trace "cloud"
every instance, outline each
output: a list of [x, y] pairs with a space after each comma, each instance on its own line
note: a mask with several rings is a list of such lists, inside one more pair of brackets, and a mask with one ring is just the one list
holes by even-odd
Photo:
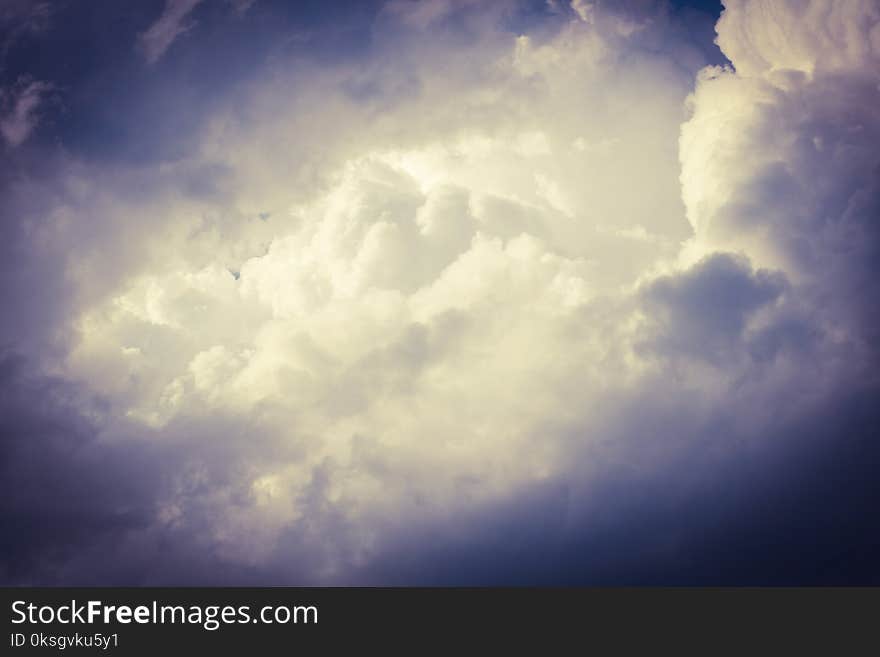
[[230, 3], [235, 11], [240, 14], [244, 14], [255, 4], [256, 0], [229, 0]]
[[0, 8], [0, 24], [5, 32], [0, 40], [0, 73], [5, 68], [6, 58], [10, 49], [20, 40], [29, 35], [35, 35], [43, 33], [48, 29], [53, 11], [52, 5], [47, 2], [34, 2], [30, 0], [7, 0]]
[[[876, 36], [871, 17], [877, 15], [877, 4], [866, 3], [826, 6], [810, 3], [804, 20], [794, 20], [790, 4], [732, 3], [719, 23], [719, 40], [737, 70], [710, 69], [701, 76], [692, 100], [693, 116], [683, 127], [681, 144], [683, 196], [695, 234], [694, 252], [722, 249], [745, 252], [758, 265], [782, 269], [814, 297], [811, 301], [824, 311], [826, 321], [852, 337], [870, 340], [878, 307], [872, 281], [876, 274], [877, 234], [872, 225], [880, 200], [876, 143], [880, 135], [877, 68], [873, 63]], [[784, 29], [788, 37], [781, 46], [778, 35]], [[746, 156], [750, 166], [741, 165]]]
[[[147, 583], [516, 583], [850, 582], [877, 576], [863, 556], [877, 533], [866, 518], [873, 447], [876, 341], [877, 90], [871, 31], [860, 28], [874, 5], [858, 5], [795, 24], [784, 3], [730, 3], [717, 29], [732, 67], [708, 67], [705, 53], [681, 36], [685, 28], [659, 4], [641, 3], [637, 11], [575, 2], [522, 33], [509, 31], [512, 8], [465, 3], [391, 4], [372, 23], [373, 45], [355, 60], [319, 63], [293, 58], [245, 80], [246, 90], [207, 108], [191, 153], [150, 167], [113, 167], [65, 155], [34, 180], [8, 182], [9, 214], [28, 219], [5, 229], [16, 249], [3, 292], [11, 297], [26, 282], [52, 303], [27, 305], [3, 335], [22, 355], [1, 369], [13, 394], [3, 434], [8, 472], [38, 472], [4, 512], [21, 520], [46, 514], [45, 479], [71, 500], [65, 518], [83, 517], [95, 536], [27, 533], [8, 547], [7, 581]], [[155, 62], [179, 33], [194, 4], [169, 3], [144, 54]], [[66, 493], [89, 481], [89, 498]], [[37, 436], [34, 452], [15, 436]], [[828, 473], [827, 463], [846, 463], [846, 472]]]
[[38, 80], [20, 79], [17, 84], [10, 88], [0, 90], [0, 133], [8, 146], [14, 148], [26, 141], [36, 127], [39, 121], [38, 110], [46, 95], [54, 89], [52, 84]]
[[[147, 63], [152, 64], [156, 63], [170, 47], [176, 39], [190, 30], [194, 24], [185, 20], [202, 0], [167, 0], [161, 16], [143, 33], [139, 36], [138, 45]], [[241, 6], [246, 8], [246, 4]]]
[[808, 73], [840, 71], [876, 71], [880, 58], [880, 12], [876, 3], [869, 0], [859, 0], [848, 3], [832, 3], [815, 0], [804, 2], [793, 0], [771, 3], [754, 0], [732, 0], [725, 3], [726, 8], [718, 24], [718, 43], [736, 67], [738, 73], [746, 77], [787, 70]]
[[651, 319], [651, 349], [666, 355], [682, 353], [721, 364], [730, 352], [740, 348], [751, 319], [761, 309], [779, 299], [786, 287], [785, 277], [779, 272], [751, 272], [747, 260], [734, 258], [727, 254], [716, 254], [699, 263], [685, 272], [656, 279], [644, 290], [645, 308]]

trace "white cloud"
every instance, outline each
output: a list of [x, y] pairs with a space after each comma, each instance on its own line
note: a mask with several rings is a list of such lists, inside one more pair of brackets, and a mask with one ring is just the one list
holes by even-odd
[[583, 22], [592, 23], [594, 20], [594, 14], [596, 9], [594, 4], [585, 0], [572, 0], [570, 5], [572, 9]]
[[781, 0], [772, 3], [760, 0], [730, 0], [725, 2], [726, 9], [717, 26], [719, 45], [735, 65], [740, 75], [751, 76], [770, 73], [777, 70], [792, 70], [810, 73], [819, 71], [876, 70], [880, 65], [880, 10], [874, 0], [854, 0], [846, 2], [829, 2], [821, 0]]
[[[443, 30], [403, 55], [392, 50], [356, 69], [298, 71], [309, 79], [291, 94], [281, 79], [268, 81], [242, 122], [234, 115], [216, 117], [207, 129], [199, 158], [230, 170], [233, 194], [224, 212], [171, 201], [145, 261], [100, 303], [83, 310], [80, 341], [69, 361], [69, 372], [122, 404], [129, 416], [167, 434], [186, 418], [225, 408], [248, 418], [270, 412], [284, 438], [302, 445], [296, 459], [253, 474], [254, 482], [271, 480], [294, 501], [306, 495], [320, 469], [333, 464], [326, 494], [356, 534], [361, 555], [373, 520], [418, 495], [440, 514], [465, 504], [457, 481], [469, 478], [467, 499], [474, 503], [506, 497], [528, 482], [552, 477], [567, 460], [562, 436], [546, 429], [575, 421], [580, 400], [620, 385], [641, 368], [628, 340], [636, 319], [628, 314], [605, 317], [595, 304], [675, 254], [672, 245], [688, 235], [677, 185], [677, 136], [689, 76], [672, 62], [631, 53], [591, 24], [572, 19], [553, 39], [536, 42], [486, 26], [465, 52], [445, 51]], [[310, 515], [295, 503], [272, 523], [276, 539], [298, 522], [304, 531]], [[222, 543], [238, 555], [250, 534], [226, 527]], [[411, 91], [383, 93], [401, 79], [414, 79]], [[352, 78], [378, 95], [350, 94]], [[602, 148], [571, 148], [576, 140]], [[440, 19], [408, 16], [406, 23]]]
[[681, 147], [683, 196], [696, 236], [689, 248], [695, 256], [716, 250], [744, 251], [758, 265], [782, 269], [794, 280], [826, 291], [829, 311], [842, 312], [841, 304], [867, 307], [864, 286], [873, 266], [870, 261], [877, 242], [869, 228], [878, 198], [876, 139], [880, 138], [880, 67], [876, 66], [877, 3], [731, 3], [719, 24], [719, 40], [737, 71], [714, 69], [703, 73], [691, 101], [693, 115], [682, 129]]

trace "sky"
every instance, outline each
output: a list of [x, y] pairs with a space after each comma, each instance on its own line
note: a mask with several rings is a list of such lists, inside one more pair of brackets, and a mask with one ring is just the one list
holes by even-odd
[[0, 582], [14, 585], [879, 585], [880, 352], [880, 3], [876, 0], [624, 0], [392, 0], [343, 3], [266, 0], [0, 0]]

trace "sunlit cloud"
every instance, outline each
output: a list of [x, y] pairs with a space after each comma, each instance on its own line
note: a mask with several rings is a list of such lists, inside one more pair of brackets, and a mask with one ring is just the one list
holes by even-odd
[[[689, 40], [688, 15], [662, 3], [553, 3], [526, 20], [515, 3], [388, 2], [369, 16], [370, 47], [353, 57], [309, 58], [289, 41], [205, 107], [184, 154], [119, 165], [77, 150], [43, 153], [38, 171], [7, 182], [7, 205], [21, 221], [8, 231], [18, 251], [3, 294], [24, 298], [24, 282], [43, 293], [43, 306], [22, 301], [18, 320], [2, 334], [11, 351], [0, 372], [10, 391], [8, 435], [27, 433], [47, 446], [36, 481], [73, 462], [71, 477], [89, 479], [93, 497], [72, 495], [69, 506], [99, 528], [94, 535], [34, 534], [10, 559], [6, 580], [67, 582], [436, 583], [611, 581], [675, 582], [773, 579], [756, 556], [752, 572], [731, 566], [723, 525], [746, 540], [765, 516], [747, 514], [754, 491], [786, 491], [796, 463], [841, 441], [836, 430], [875, 389], [878, 178], [880, 13], [873, 2], [795, 4], [729, 1], [716, 27], [725, 65]], [[168, 2], [157, 21], [139, 31], [138, 47], [147, 62], [175, 68], [173, 42], [192, 27], [197, 2]], [[20, 89], [0, 127], [9, 145], [25, 145], [48, 82]], [[19, 497], [14, 512], [23, 517], [46, 506], [35, 482]], [[36, 457], [12, 441], [3, 450], [7, 470]], [[265, 3], [255, 3], [233, 19], [258, 21]], [[781, 569], [774, 576], [798, 581], [823, 576]], [[817, 531], [828, 532], [833, 512], [819, 506]], [[26, 390], [47, 400], [41, 408], [25, 407]], [[80, 447], [69, 455], [63, 425]], [[120, 556], [98, 560], [107, 544]], [[814, 504], [805, 491], [792, 506]]]

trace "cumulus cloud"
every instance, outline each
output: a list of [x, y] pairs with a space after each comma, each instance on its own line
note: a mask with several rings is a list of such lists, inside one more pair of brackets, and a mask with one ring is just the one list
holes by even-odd
[[[274, 106], [297, 102], [298, 127], [286, 116], [224, 126], [224, 163], [243, 192], [232, 201], [245, 207], [230, 215], [193, 217], [195, 224], [169, 223], [178, 247], [157, 254], [172, 261], [162, 271], [150, 266], [81, 317], [81, 339], [69, 358], [70, 373], [124, 404], [128, 414], [159, 432], [174, 431], [181, 418], [232, 407], [245, 417], [270, 411], [300, 456], [254, 477], [249, 485], [261, 488], [279, 516], [265, 527], [274, 543], [300, 528], [325, 547], [332, 541], [350, 551], [316, 569], [329, 577], [351, 560], [370, 559], [377, 524], [420, 512], [457, 513], [465, 503], [484, 503], [511, 494], [524, 482], [551, 476], [565, 454], [554, 435], [536, 443], [546, 421], [562, 423], [573, 400], [564, 387], [602, 388], [601, 370], [628, 353], [608, 353], [618, 329], [604, 317], [610, 335], [591, 337], [581, 324], [588, 300], [633, 282], [640, 272], [671, 253], [686, 229], [674, 175], [681, 98], [690, 80], [672, 64], [644, 57], [631, 73], [614, 46], [590, 25], [571, 21], [548, 43], [489, 30], [465, 53], [439, 67], [432, 53], [445, 34], [403, 63], [394, 51], [364, 70], [322, 73], [297, 99], [269, 88], [259, 102]], [[317, 184], [290, 175], [289, 143], [311, 167], [328, 157]], [[643, 170], [645, 197], [623, 195], [623, 179]], [[246, 554], [253, 530], [225, 534], [229, 550]], [[621, 232], [645, 223], [653, 227], [649, 239], [635, 241]], [[634, 102], [647, 85], [656, 94], [650, 110]], [[414, 91], [385, 92], [399, 79], [413, 79]], [[274, 186], [273, 174], [251, 164], [260, 159], [286, 176]], [[354, 81], [379, 91], [351, 94]], [[333, 137], [320, 128], [329, 120], [336, 126]], [[473, 72], [474, 56], [485, 62]]]
[[738, 73], [747, 76], [766, 74], [775, 71], [798, 71], [807, 73], [839, 71], [875, 70], [880, 62], [880, 13], [876, 3], [869, 0], [859, 0], [849, 3], [824, 2], [820, 0], [785, 0], [775, 3], [759, 2], [752, 0], [733, 0], [724, 4], [727, 8], [718, 23], [718, 42], [728, 57], [735, 63]]
[[[818, 546], [816, 560], [836, 560], [857, 546], [869, 472], [854, 465], [877, 454], [864, 437], [877, 418], [867, 402], [875, 391], [878, 164], [877, 68], [873, 66], [875, 2], [810, 8], [802, 22], [787, 3], [729, 2], [717, 29], [731, 66], [700, 69], [706, 57], [679, 38], [683, 28], [662, 6], [644, 2], [638, 11], [575, 2], [532, 31], [510, 32], [508, 5], [391, 2], [375, 17], [373, 50], [359, 61], [317, 65], [294, 61], [248, 81], [248, 98], [210, 109], [192, 154], [149, 170], [111, 171], [72, 159], [59, 163], [35, 206], [33, 187], [16, 181], [14, 199], [32, 218], [14, 234], [21, 253], [51, 253], [61, 292], [48, 318], [52, 328], [25, 341], [23, 325], [8, 331], [29, 361], [4, 360], [10, 391], [40, 390], [47, 407], [4, 415], [4, 463], [11, 471], [36, 458], [15, 437], [34, 434], [45, 446], [47, 473], [69, 458], [81, 479], [110, 465], [116, 474], [89, 479], [102, 503], [70, 502], [101, 538], [76, 538], [76, 555], [58, 549], [59, 537], [34, 533], [11, 547], [10, 581], [413, 583], [764, 581], [805, 576], [784, 553], [759, 549], [761, 537], [846, 535], [851, 544]], [[195, 3], [169, 3], [152, 36], [154, 62], [174, 40]], [[852, 466], [847, 490], [815, 496], [828, 454]], [[47, 502], [34, 486], [23, 487], [12, 509], [23, 518], [39, 516]], [[859, 573], [829, 566], [810, 577], [848, 582]], [[73, 457], [57, 426], [69, 426], [80, 449]], [[108, 563], [95, 557], [107, 543], [124, 555]], [[15, 262], [19, 279], [35, 265], [25, 254]], [[751, 572], [732, 556], [738, 549], [752, 555]], [[22, 361], [39, 364], [40, 374], [27, 375]], [[725, 526], [747, 542], [731, 545]]]
[[[880, 134], [877, 67], [874, 63], [877, 7], [874, 3], [833, 4], [809, 3], [804, 21], [801, 10], [789, 3], [768, 4], [732, 2], [719, 23], [719, 41], [729, 54], [735, 71], [715, 68], [703, 72], [692, 100], [694, 115], [683, 128], [681, 145], [683, 196], [694, 231], [696, 252], [722, 249], [746, 252], [755, 263], [780, 269], [811, 292], [817, 307], [825, 309], [828, 323], [839, 323], [838, 330], [866, 339], [873, 335], [878, 302], [871, 281], [876, 272], [877, 235], [872, 226], [878, 210], [878, 160], [874, 146]], [[779, 44], [782, 32], [788, 35], [784, 46]], [[746, 156], [750, 166], [741, 166]]]

